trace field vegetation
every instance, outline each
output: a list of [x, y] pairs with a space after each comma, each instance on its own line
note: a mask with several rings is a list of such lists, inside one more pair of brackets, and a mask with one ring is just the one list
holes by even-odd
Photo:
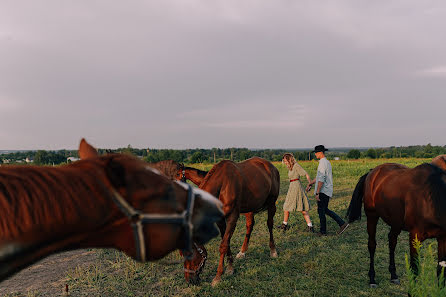
[[[68, 272], [70, 296], [406, 296], [410, 282], [405, 267], [405, 255], [409, 252], [407, 232], [401, 232], [396, 249], [396, 268], [401, 280], [401, 285], [391, 284], [388, 269], [388, 245], [387, 236], [389, 229], [381, 220], [378, 225], [377, 248], [375, 260], [376, 278], [379, 284], [378, 289], [369, 289], [368, 278], [369, 257], [367, 247], [366, 219], [353, 223], [347, 231], [340, 236], [336, 235], [337, 226], [333, 220], [327, 218], [328, 237], [318, 237], [306, 231], [306, 225], [301, 213], [292, 213], [290, 219], [291, 228], [284, 233], [276, 228], [274, 232], [279, 257], [275, 259], [269, 258], [268, 233], [266, 222], [266, 212], [255, 215], [256, 222], [246, 258], [234, 261], [235, 275], [223, 275], [222, 282], [216, 287], [211, 287], [211, 282], [216, 272], [219, 257], [218, 248], [220, 240], [216, 237], [206, 246], [208, 250], [208, 260], [201, 276], [202, 282], [197, 286], [187, 285], [184, 279], [182, 261], [177, 252], [157, 262], [143, 264], [137, 263], [123, 254], [114, 250], [97, 250], [97, 262], [85, 268], [78, 268]], [[368, 159], [332, 161], [334, 181], [334, 196], [330, 202], [330, 208], [342, 216], [345, 215], [353, 190], [359, 177], [378, 165], [390, 161], [413, 167], [431, 159], [402, 158], [404, 159]], [[281, 176], [281, 187], [274, 224], [279, 225], [283, 218], [282, 206], [288, 188], [287, 171], [284, 165], [276, 161], [275, 166], [279, 169]], [[232, 251], [236, 255], [242, 244], [245, 232], [245, 220], [241, 215], [231, 242]], [[312, 178], [316, 175], [317, 160], [299, 162]], [[310, 215], [316, 228], [320, 225], [314, 196], [310, 194], [311, 208]], [[191, 166], [206, 170], [211, 168], [211, 164], [192, 164]], [[436, 251], [436, 242], [429, 240], [422, 245], [427, 246], [432, 243], [432, 250]]]
[[[304, 220], [301, 214], [293, 214], [290, 219], [291, 228], [286, 233], [275, 231], [275, 238], [279, 254], [277, 259], [269, 258], [268, 237], [265, 212], [256, 215], [256, 222], [246, 259], [235, 261], [235, 274], [231, 276], [224, 276], [221, 284], [214, 289], [210, 285], [218, 264], [218, 250], [219, 240], [215, 239], [207, 245], [209, 255], [207, 264], [202, 276], [202, 283], [198, 286], [189, 286], [185, 283], [182, 270], [181, 259], [175, 252], [158, 263], [140, 264], [135, 262], [119, 252], [108, 250], [98, 250], [98, 262], [87, 269], [73, 271], [69, 274], [71, 292], [81, 295], [103, 295], [140, 296], [150, 295], [205, 296], [406, 296], [408, 283], [405, 273], [405, 253], [408, 253], [408, 234], [403, 232], [400, 236], [396, 251], [396, 265], [403, 283], [399, 286], [389, 283], [387, 238], [388, 228], [382, 221], [378, 227], [378, 244], [376, 258], [376, 270], [380, 288], [373, 290], [369, 288], [367, 275], [369, 262], [367, 246], [366, 220], [355, 223], [341, 236], [336, 236], [337, 225], [329, 218], [328, 223], [329, 236], [321, 238], [307, 232]], [[359, 177], [370, 169], [389, 160], [332, 161], [335, 189], [334, 195], [329, 207], [341, 215], [345, 214], [354, 187]], [[278, 203], [278, 209], [275, 219], [276, 225], [280, 223], [283, 217], [282, 207], [288, 186], [286, 169], [281, 163], [275, 163], [281, 174], [281, 191]], [[245, 231], [244, 217], [240, 217], [231, 245], [233, 252], [237, 252], [243, 241]], [[422, 159], [394, 159], [390, 161], [401, 163], [412, 167], [430, 160]], [[317, 166], [317, 161], [304, 161], [299, 163], [314, 177]], [[314, 197], [310, 195], [313, 206], [310, 214], [315, 225], [319, 226]], [[211, 165], [196, 164], [191, 165], [205, 170], [210, 169]]]

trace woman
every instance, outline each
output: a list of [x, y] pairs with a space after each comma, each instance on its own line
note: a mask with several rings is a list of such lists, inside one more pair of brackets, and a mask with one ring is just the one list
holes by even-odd
[[289, 171], [288, 174], [290, 184], [283, 208], [284, 210], [284, 219], [282, 224], [278, 228], [284, 231], [289, 229], [288, 221], [290, 212], [293, 211], [300, 211], [303, 215], [308, 227], [308, 232], [315, 232], [308, 212], [310, 210], [310, 206], [308, 198], [300, 182], [300, 176], [306, 176], [308, 183], [311, 183], [311, 179], [309, 175], [296, 161], [294, 157], [291, 153], [285, 153], [283, 156], [282, 162], [286, 165]]

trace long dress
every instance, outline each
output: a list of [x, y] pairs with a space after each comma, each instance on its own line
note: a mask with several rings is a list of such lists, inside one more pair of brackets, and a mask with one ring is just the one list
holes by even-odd
[[283, 208], [284, 211], [310, 211], [310, 204], [307, 196], [304, 190], [300, 181], [301, 176], [306, 176], [306, 172], [299, 164], [295, 163], [291, 171], [288, 172], [288, 176], [290, 180], [299, 179], [295, 181], [291, 181], [287, 194]]

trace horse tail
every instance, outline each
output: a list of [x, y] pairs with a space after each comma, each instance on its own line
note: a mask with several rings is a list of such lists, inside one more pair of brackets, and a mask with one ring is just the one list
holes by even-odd
[[369, 173], [365, 174], [366, 175], [361, 176], [354, 190], [350, 204], [347, 211], [347, 215], [349, 223], [353, 222], [353, 221], [361, 219], [361, 213], [363, 200], [365, 180]]

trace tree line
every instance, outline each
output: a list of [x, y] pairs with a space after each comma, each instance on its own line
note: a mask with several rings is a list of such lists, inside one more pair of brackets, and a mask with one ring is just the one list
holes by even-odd
[[[99, 154], [112, 153], [125, 153], [135, 155], [148, 162], [157, 162], [163, 160], [170, 159], [184, 163], [214, 163], [224, 160], [232, 160], [237, 162], [245, 160], [255, 156], [261, 157], [270, 161], [281, 161], [283, 154], [287, 152], [292, 152], [297, 160], [311, 160], [315, 158], [310, 149], [305, 150], [299, 149], [258, 149], [238, 148], [186, 149], [182, 150], [166, 149], [138, 149], [128, 145], [127, 147], [116, 149], [99, 149]], [[446, 146], [435, 146], [428, 144], [424, 145], [378, 148], [362, 148], [358, 149], [340, 148], [332, 148], [326, 154], [329, 159], [351, 159], [370, 158], [374, 159], [379, 158], [431, 158], [441, 154], [446, 154]], [[35, 151], [19, 151], [0, 154], [0, 163], [8, 163], [12, 164], [23, 163], [31, 163], [39, 165], [56, 165], [69, 162], [66, 158], [73, 157], [78, 157], [77, 150], [64, 150], [52, 151], [39, 150]]]

